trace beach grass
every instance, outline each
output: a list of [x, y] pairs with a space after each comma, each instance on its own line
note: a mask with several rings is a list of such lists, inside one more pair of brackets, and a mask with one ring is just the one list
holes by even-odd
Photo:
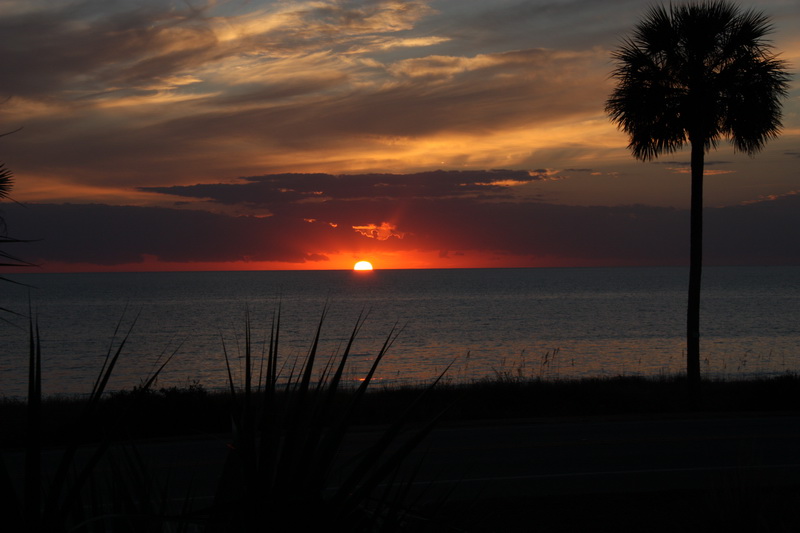
[[215, 531], [261, 531], [267, 523], [275, 521], [303, 530], [366, 531], [390, 531], [417, 518], [420, 511], [405, 501], [414, 479], [400, 475], [400, 467], [436, 425], [439, 417], [435, 412], [419, 425], [410, 422], [414, 407], [434, 388], [441, 377], [417, 392], [416, 397], [358, 454], [349, 458], [347, 468], [341, 468], [341, 453], [345, 438], [350, 432], [376, 370], [400, 332], [391, 330], [359, 385], [342, 396], [342, 380], [351, 351], [365, 318], [358, 318], [342, 353], [325, 356], [317, 351], [326, 311], [322, 313], [311, 347], [302, 363], [283, 373], [279, 364], [280, 312], [278, 307], [273, 319], [267, 351], [260, 357], [256, 354], [251, 338], [249, 317], [245, 319], [243, 383], [234, 380], [227, 351], [223, 348], [229, 379], [229, 416], [232, 426], [229, 450], [212, 505], [203, 512], [203, 522]]

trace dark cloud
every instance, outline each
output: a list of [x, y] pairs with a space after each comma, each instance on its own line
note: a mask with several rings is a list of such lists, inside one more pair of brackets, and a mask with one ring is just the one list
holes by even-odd
[[704, 240], [705, 252], [710, 261], [719, 264], [738, 264], [742, 263], [759, 265], [782, 264], [800, 264], [800, 195], [791, 194], [748, 204], [706, 210], [704, 226], [705, 232]]
[[519, 185], [546, 178], [546, 171], [491, 170], [486, 171], [438, 171], [408, 174], [371, 174], [349, 175], [313, 174], [285, 174], [245, 177], [234, 183], [204, 184], [185, 186], [153, 187], [140, 187], [138, 190], [186, 197], [207, 199], [226, 204], [250, 204], [278, 209], [290, 203], [319, 199], [389, 198], [396, 200], [415, 198], [461, 197], [478, 194], [503, 197], [511, 184]]
[[[451, 21], [450, 33], [463, 46], [475, 45], [484, 47], [507, 46], [509, 41], [550, 47], [571, 46], [596, 46], [600, 44], [609, 47], [616, 45], [620, 34], [629, 29], [635, 17], [641, 11], [642, 3], [638, 0], [615, 0], [611, 2], [600, 2], [596, 0], [546, 1], [519, 0], [499, 2], [472, 2], [473, 6], [462, 16]], [[447, 21], [437, 21], [437, 28], [446, 25]]]
[[640, 206], [628, 207], [579, 207], [526, 202], [487, 202], [474, 199], [448, 199], [418, 199], [398, 202], [361, 200], [325, 203], [314, 207], [315, 214], [322, 220], [336, 220], [341, 225], [352, 225], [356, 220], [389, 221], [405, 234], [404, 238], [391, 243], [393, 248], [432, 251], [477, 251], [526, 257], [558, 257], [565, 263], [674, 264], [683, 261], [688, 235], [688, 217], [686, 213], [670, 209]]
[[[9, 204], [4, 214], [11, 232], [18, 237], [39, 238], [38, 242], [21, 245], [18, 255], [39, 263], [56, 262], [114, 265], [139, 262], [146, 255], [170, 262], [276, 261], [285, 262], [320, 262], [321, 269], [328, 254], [362, 249], [397, 252], [428, 251], [439, 255], [444, 267], [448, 257], [481, 252], [508, 258], [552, 258], [557, 264], [654, 265], [686, 265], [688, 254], [688, 211], [644, 206], [610, 207], [580, 207], [527, 202], [488, 202], [472, 198], [416, 198], [400, 199], [372, 198], [295, 204], [284, 214], [264, 218], [231, 216], [190, 210], [99, 205], [31, 205], [25, 208]], [[800, 195], [793, 195], [742, 206], [706, 209], [706, 264], [800, 264]], [[393, 228], [385, 239], [373, 238], [376, 232], [355, 231], [352, 226], [370, 226]]]
[[[233, 217], [198, 211], [143, 207], [97, 205], [31, 205], [26, 208], [11, 207], [8, 215], [16, 231], [39, 240], [26, 246], [23, 255], [37, 262], [57, 261], [109, 265], [141, 262], [144, 255], [157, 256], [161, 261], [176, 262], [267, 261], [303, 262], [322, 258], [312, 252], [333, 235], [344, 232], [323, 224], [310, 224], [300, 220], [288, 218]], [[351, 238], [349, 232], [343, 237]]]
[[[121, 12], [107, 12], [109, 2], [93, 1], [57, 4], [47, 11], [34, 11], [13, 16], [0, 17], [0, 29], [4, 52], [0, 57], [0, 69], [5, 72], [16, 72], [15, 76], [3, 76], [0, 82], [0, 94], [33, 97], [41, 94], [51, 98], [70, 99], [125, 89], [131, 90], [152, 84], [155, 79], [167, 77], [207, 60], [217, 41], [206, 25], [200, 9], [175, 9], [165, 6], [139, 4]], [[80, 79], [80, 87], [71, 86]]]

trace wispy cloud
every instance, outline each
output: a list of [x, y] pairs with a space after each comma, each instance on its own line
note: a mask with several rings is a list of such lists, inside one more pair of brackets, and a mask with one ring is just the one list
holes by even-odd
[[135, 5], [87, 0], [54, 6], [46, 4], [0, 16], [0, 32], [12, 46], [0, 59], [1, 68], [16, 75], [0, 79], [0, 93], [10, 97], [3, 112], [28, 131], [13, 141], [16, 166], [39, 176], [60, 174], [66, 182], [103, 183], [112, 178], [120, 185], [268, 171], [333, 171], [451, 167], [529, 166], [524, 146], [542, 147], [542, 140], [559, 138], [551, 134], [532, 135], [533, 130], [598, 112], [603, 96], [595, 90], [606, 83], [605, 51], [598, 49], [571, 51], [537, 48], [464, 55], [436, 53], [459, 37], [450, 30], [414, 32], [437, 11], [426, 2], [312, 2], [200, 5], [147, 2]]
[[756, 204], [764, 202], [771, 202], [785, 198], [800, 195], [800, 190], [793, 190], [782, 194], [760, 195], [757, 199], [743, 201], [740, 205], [747, 205]]
[[[650, 164], [662, 165], [675, 174], [691, 174], [690, 161], [657, 161]], [[706, 176], [722, 175], [737, 172], [734, 170], [714, 169], [708, 167], [712, 167], [720, 165], [730, 165], [731, 161], [716, 161], [712, 160], [704, 163], [704, 168], [703, 175]]]

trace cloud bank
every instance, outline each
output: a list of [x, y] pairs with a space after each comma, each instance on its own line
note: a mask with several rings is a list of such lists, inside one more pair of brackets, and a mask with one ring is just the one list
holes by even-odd
[[[382, 195], [362, 193], [381, 184], [403, 183], [401, 177], [389, 175], [355, 176], [352, 184], [343, 176], [321, 175], [293, 176], [276, 175], [242, 179], [240, 183], [168, 188], [161, 192], [180, 197], [204, 198], [220, 205], [249, 204], [270, 212], [246, 215], [191, 209], [181, 202], [175, 208], [68, 204], [36, 204], [26, 207], [8, 206], [4, 215], [12, 222], [11, 232], [22, 237], [43, 239], [23, 246], [18, 254], [43, 265], [60, 264], [134, 265], [142, 262], [181, 263], [199, 269], [205, 264], [240, 263], [236, 268], [269, 268], [271, 263], [303, 265], [315, 268], [348, 268], [331, 260], [344, 253], [413, 257], [419, 253], [438, 258], [430, 267], [462, 266], [464, 258], [482, 265], [515, 266], [684, 265], [688, 256], [688, 211], [648, 206], [567, 206], [513, 198], [486, 177], [506, 181], [509, 171], [479, 173], [441, 173], [441, 183], [421, 181], [415, 189], [413, 176], [407, 181], [414, 193]], [[800, 195], [791, 194], [742, 205], [706, 209], [706, 260], [708, 264], [800, 264], [800, 248], [792, 244], [800, 241]], [[536, 175], [511, 173], [520, 178], [539, 179]], [[284, 186], [291, 183], [296, 188], [287, 191]]]

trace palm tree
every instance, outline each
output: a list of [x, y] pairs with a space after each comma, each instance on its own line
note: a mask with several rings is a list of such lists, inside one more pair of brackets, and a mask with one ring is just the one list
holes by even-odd
[[764, 14], [751, 10], [744, 10], [725, 1], [704, 1], [685, 4], [653, 7], [613, 54], [616, 67], [612, 74], [618, 85], [606, 103], [606, 111], [612, 121], [630, 137], [629, 147], [635, 158], [645, 161], [682, 149], [687, 143], [691, 146], [690, 271], [687, 318], [687, 372], [691, 402], [697, 406], [700, 397], [699, 314], [702, 259], [702, 206], [704, 156], [723, 138], [732, 142], [735, 151], [742, 151], [752, 156], [778, 135], [781, 128], [781, 99], [787, 95], [789, 77], [784, 62], [777, 58], [765, 36], [772, 31], [772, 25]]

